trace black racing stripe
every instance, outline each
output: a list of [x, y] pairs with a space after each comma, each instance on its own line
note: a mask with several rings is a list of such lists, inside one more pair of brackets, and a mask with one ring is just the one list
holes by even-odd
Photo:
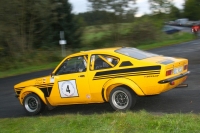
[[52, 86], [55, 84], [53, 83], [48, 83], [50, 84], [46, 84]]
[[98, 77], [94, 77], [93, 80], [101, 79], [110, 78], [115, 78], [122, 77], [135, 76], [140, 76], [147, 75], [151, 75], [155, 74], [153, 75], [157, 74], [161, 74], [159, 73], [147, 73], [149, 74], [145, 73], [142, 73], [138, 74], [128, 74], [124, 75], [110, 76], [106, 76]]
[[16, 91], [20, 91], [24, 88], [15, 88]]
[[15, 92], [19, 95], [21, 91], [17, 91]]
[[108, 75], [102, 76], [94, 77], [94, 79], [101, 78], [110, 78], [122, 76], [127, 77], [125, 76], [130, 76], [134, 75], [132, 76], [137, 75], [149, 75], [156, 74], [160, 74], [160, 72], [150, 72], [146, 73], [129, 73], [114, 75]]
[[[153, 74], [161, 74], [157, 72], [158, 73], [142, 73], [132, 74], [122, 75], [118, 75], [116, 78], [122, 77], [135, 76], [150, 75]], [[110, 78], [115, 78], [115, 76], [101, 76], [103, 77], [94, 78], [93, 80], [103, 79]]]
[[55, 84], [47, 84], [47, 86], [53, 86]]
[[44, 84], [37, 84], [39, 85], [34, 85], [40, 87], [41, 86], [42, 87], [46, 87], [48, 85]]
[[50, 85], [42, 84], [40, 85], [36, 85], [36, 87], [40, 88], [51, 87], [54, 85]]
[[109, 76], [113, 76], [124, 75], [131, 74], [135, 74], [142, 73], [140, 74], [147, 73], [160, 73], [160, 70], [153, 70], [149, 71], [143, 71], [135, 72], [121, 73], [111, 74], [99, 76], [95, 76], [94, 78], [101, 77], [103, 77], [106, 76], [104, 77]]
[[105, 75], [112, 74], [121, 73], [136, 72], [143, 71], [156, 70], [160, 70], [161, 68], [160, 64], [159, 66], [157, 65], [158, 66], [154, 66], [142, 67], [133, 68], [121, 69], [116, 70], [104, 71], [98, 72], [94, 75], [96, 76]]
[[26, 87], [18, 87], [20, 88], [15, 88], [15, 90], [21, 90], [25, 88]]

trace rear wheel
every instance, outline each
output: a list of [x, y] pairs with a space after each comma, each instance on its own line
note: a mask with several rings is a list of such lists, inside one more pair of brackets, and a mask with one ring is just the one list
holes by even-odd
[[45, 106], [45, 104], [43, 102], [36, 94], [31, 93], [27, 95], [26, 95], [24, 99], [23, 104], [24, 108], [29, 115], [34, 115], [38, 114], [44, 110]]
[[114, 110], [125, 111], [130, 109], [133, 108], [136, 102], [136, 96], [135, 94], [131, 92], [127, 89], [123, 87], [116, 87], [116, 88], [112, 90], [109, 97], [109, 101]]

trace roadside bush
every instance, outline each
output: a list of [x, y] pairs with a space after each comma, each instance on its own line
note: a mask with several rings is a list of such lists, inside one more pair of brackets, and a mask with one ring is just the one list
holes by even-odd
[[158, 32], [156, 28], [152, 23], [146, 22], [143, 22], [139, 23], [134, 23], [131, 28], [130, 33], [128, 35], [129, 40], [130, 38], [131, 43], [130, 45], [135, 47], [142, 44], [156, 41], [157, 39], [157, 34]]
[[120, 23], [113, 25], [109, 25], [101, 26], [101, 28], [94, 26], [92, 27], [90, 26], [89, 32], [85, 32], [85, 36], [83, 38], [83, 42], [88, 42], [84, 44], [84, 46], [89, 47], [99, 48], [103, 47], [122, 46], [132, 46], [136, 47], [140, 45], [143, 45], [156, 42], [162, 38], [162, 34], [163, 35], [161, 30], [163, 25], [161, 21], [154, 21], [149, 18], [141, 18], [143, 19], [138, 19], [131, 23]]
[[61, 61], [64, 58], [60, 56], [62, 55], [61, 54], [60, 50], [46, 50], [48, 51], [42, 50], [35, 50], [22, 54], [19, 53], [15, 55], [17, 56], [7, 56], [3, 58], [0, 58], [0, 63], [1, 61], [0, 67], [0, 71], [3, 71], [11, 69], [16, 69], [26, 67], [31, 65], [35, 65], [47, 64], [53, 62]]

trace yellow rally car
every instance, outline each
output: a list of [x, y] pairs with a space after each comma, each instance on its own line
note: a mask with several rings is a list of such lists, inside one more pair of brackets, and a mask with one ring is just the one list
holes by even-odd
[[95, 103], [109, 102], [114, 109], [122, 111], [130, 109], [135, 105], [137, 96], [155, 95], [169, 90], [181, 85], [186, 79], [189, 73], [188, 68], [188, 59], [167, 57], [154, 54], [134, 48], [128, 47], [119, 47], [117, 48], [111, 48], [83, 51], [67, 56], [55, 69], [52, 74], [48, 76], [30, 80], [20, 83], [14, 86], [14, 89], [19, 100], [29, 115], [34, 115], [40, 113], [46, 106], [50, 108], [60, 105]]

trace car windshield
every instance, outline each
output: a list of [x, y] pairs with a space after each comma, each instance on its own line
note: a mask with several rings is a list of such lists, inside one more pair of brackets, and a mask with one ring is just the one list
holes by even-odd
[[148, 58], [156, 56], [159, 56], [157, 54], [153, 54], [145, 51], [139, 50], [140, 49], [125, 47], [127, 48], [121, 48], [115, 51], [116, 52], [130, 57], [141, 60], [142, 59]]

